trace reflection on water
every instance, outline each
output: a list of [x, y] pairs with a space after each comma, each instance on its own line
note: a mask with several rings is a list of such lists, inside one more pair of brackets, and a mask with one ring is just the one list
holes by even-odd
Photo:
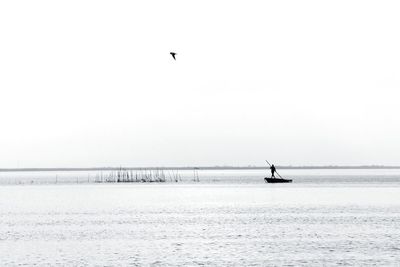
[[137, 266], [148, 265], [163, 266], [167, 265], [248, 266], [285, 265], [302, 266], [356, 265], [360, 266], [377, 265], [381, 266], [396, 265], [400, 260], [400, 187], [397, 183], [390, 186], [378, 186], [373, 184], [353, 186], [339, 184], [320, 186], [316, 184], [290, 185], [250, 184], [166, 184], [86, 184], [0, 186], [0, 265], [88, 265]]

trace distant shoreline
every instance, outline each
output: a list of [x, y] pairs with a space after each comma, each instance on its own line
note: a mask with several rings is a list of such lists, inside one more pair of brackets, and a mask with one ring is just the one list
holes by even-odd
[[[0, 172], [14, 172], [55, 171], [115, 171], [123, 169], [124, 170], [195, 170], [193, 169], [202, 170], [251, 170], [268, 169], [268, 166], [246, 166], [242, 167], [234, 166], [206, 166], [172, 167], [124, 167], [99, 167], [77, 168], [0, 168]], [[278, 169], [400, 169], [400, 166], [371, 165], [349, 166], [339, 166], [334, 165], [330, 166], [277, 166]]]

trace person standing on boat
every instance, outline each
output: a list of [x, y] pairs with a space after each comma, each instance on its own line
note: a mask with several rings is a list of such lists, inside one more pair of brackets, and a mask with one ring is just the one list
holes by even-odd
[[270, 168], [271, 172], [271, 178], [275, 178], [275, 175], [276, 169], [273, 163]]

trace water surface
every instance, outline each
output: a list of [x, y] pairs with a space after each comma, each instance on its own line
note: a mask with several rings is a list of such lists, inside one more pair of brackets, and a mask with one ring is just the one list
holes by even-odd
[[[268, 265], [287, 266], [332, 266], [336, 265], [379, 266], [397, 266], [400, 261], [400, 183], [396, 180], [398, 173], [387, 172], [380, 179], [380, 174], [369, 171], [336, 173], [291, 172], [296, 182], [292, 184], [265, 184], [259, 179], [259, 173], [225, 173], [217, 182], [207, 181], [205, 175], [200, 183], [192, 182], [153, 184], [132, 183], [126, 184], [90, 183], [0, 185], [0, 266], [24, 264], [31, 266], [36, 265], [142, 266], [147, 265], [159, 266], [196, 265], [219, 266], [264, 266]], [[282, 171], [286, 176], [291, 173]]]

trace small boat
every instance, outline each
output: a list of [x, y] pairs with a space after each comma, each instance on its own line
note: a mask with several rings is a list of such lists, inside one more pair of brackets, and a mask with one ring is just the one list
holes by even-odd
[[275, 175], [274, 178], [270, 177], [272, 178], [265, 177], [264, 180], [267, 183], [290, 183], [293, 181], [290, 179], [284, 179], [277, 171], [273, 164], [272, 166], [266, 159], [266, 161], [270, 167], [273, 176], [275, 171], [279, 178], [275, 178]]
[[291, 183], [292, 181], [291, 179], [275, 178], [271, 178], [265, 177], [264, 180], [265, 182], [270, 183]]

